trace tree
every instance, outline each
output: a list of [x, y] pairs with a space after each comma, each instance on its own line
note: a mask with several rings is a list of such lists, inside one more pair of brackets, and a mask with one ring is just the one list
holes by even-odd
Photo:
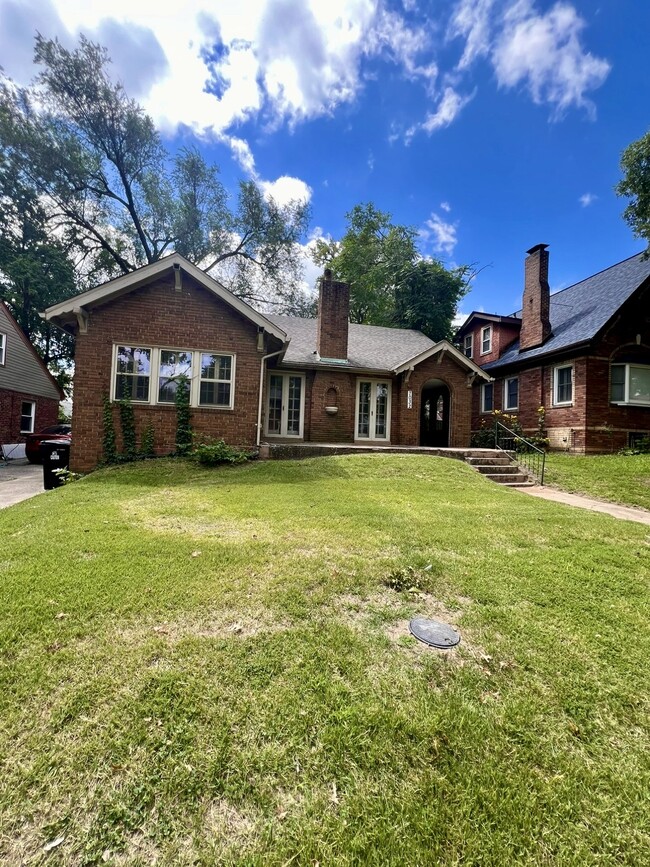
[[628, 197], [632, 199], [623, 212], [623, 216], [636, 237], [643, 239], [648, 245], [645, 253], [646, 257], [650, 256], [650, 130], [645, 135], [628, 146], [623, 152], [621, 159], [621, 166], [624, 176], [615, 188], [618, 195]]
[[390, 214], [380, 211], [371, 203], [357, 205], [347, 214], [348, 228], [341, 241], [317, 241], [313, 256], [316, 264], [331, 268], [335, 275], [350, 284], [350, 317], [352, 322], [419, 329], [435, 340], [450, 336], [452, 320], [459, 300], [465, 294], [472, 271], [467, 265], [449, 271], [439, 260], [423, 257], [416, 244], [418, 233], [414, 228], [392, 224]]
[[38, 312], [74, 293], [74, 269], [64, 245], [57, 239], [48, 235], [46, 214], [38, 197], [32, 189], [24, 187], [10, 163], [0, 153], [0, 207], [2, 214], [0, 225], [0, 299], [6, 302], [26, 337], [35, 347], [45, 362], [58, 376], [62, 385], [68, 385], [66, 370], [73, 348], [72, 338], [40, 319]]
[[8, 79], [0, 79], [0, 146], [7, 164], [42, 207], [50, 239], [55, 238], [75, 259], [77, 284], [86, 285], [123, 274], [176, 250], [226, 283], [237, 295], [252, 301], [277, 302], [281, 307], [284, 293], [291, 299], [300, 276], [296, 246], [308, 224], [308, 205], [298, 200], [283, 206], [267, 198], [254, 182], [241, 182], [236, 207], [232, 207], [216, 166], [208, 164], [196, 149], [186, 149], [172, 156], [166, 151], [151, 118], [109, 75], [110, 59], [105, 49], [82, 36], [77, 48], [71, 51], [39, 35], [36, 39], [35, 59], [42, 69], [31, 87], [21, 89]]

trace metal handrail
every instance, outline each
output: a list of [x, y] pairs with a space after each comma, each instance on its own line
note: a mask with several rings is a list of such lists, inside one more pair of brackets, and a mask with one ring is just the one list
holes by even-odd
[[[532, 475], [538, 479], [540, 485], [544, 485], [545, 460], [546, 452], [521, 435], [511, 430], [495, 419], [495, 448], [508, 454], [517, 464], [521, 465]], [[510, 447], [505, 446], [509, 441]]]

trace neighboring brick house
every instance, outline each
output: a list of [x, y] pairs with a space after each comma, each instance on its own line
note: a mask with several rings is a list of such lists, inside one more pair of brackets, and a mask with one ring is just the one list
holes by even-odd
[[614, 450], [631, 444], [640, 437], [650, 435], [650, 260], [638, 254], [551, 296], [548, 286], [548, 245], [538, 245], [527, 252], [522, 310], [506, 317], [473, 311], [459, 330], [457, 338], [462, 351], [495, 379], [492, 383], [484, 383], [474, 389], [472, 427], [476, 431], [495, 409], [517, 415], [524, 432], [536, 432], [539, 406], [545, 407], [545, 425], [551, 448], [594, 453]]
[[23, 443], [27, 434], [39, 431], [57, 422], [59, 403], [63, 398], [63, 393], [24, 334], [4, 303], [0, 301], [0, 443], [6, 456], [15, 456], [20, 451], [14, 447]]
[[177, 253], [48, 309], [44, 318], [76, 335], [73, 424], [72, 469], [89, 471], [102, 459], [103, 397], [118, 401], [128, 388], [134, 408], [138, 438], [149, 423], [154, 427], [156, 451], [162, 455], [174, 449], [176, 414], [174, 404], [175, 378], [183, 373], [191, 379], [191, 425], [198, 434], [222, 438], [234, 446], [253, 447], [262, 441], [450, 446], [467, 447], [470, 439], [472, 382], [477, 378], [487, 382], [490, 377], [446, 340], [435, 343], [418, 331], [348, 324], [349, 292], [346, 284], [333, 281], [328, 271], [320, 284], [319, 318], [312, 320], [258, 313]]

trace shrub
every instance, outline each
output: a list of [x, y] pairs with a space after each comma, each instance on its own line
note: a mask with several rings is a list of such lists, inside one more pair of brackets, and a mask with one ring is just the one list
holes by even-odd
[[205, 466], [216, 466], [222, 464], [241, 464], [256, 456], [256, 453], [247, 452], [227, 445], [222, 438], [218, 441], [201, 443], [194, 448], [190, 455], [192, 459]]
[[177, 386], [175, 396], [175, 404], [177, 421], [176, 440], [176, 453], [181, 456], [188, 455], [191, 449], [192, 441], [192, 436], [190, 402], [190, 384], [188, 378], [184, 376], [179, 376], [177, 382]]

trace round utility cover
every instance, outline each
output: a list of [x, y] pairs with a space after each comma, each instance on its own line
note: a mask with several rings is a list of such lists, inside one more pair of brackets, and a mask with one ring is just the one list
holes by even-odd
[[460, 642], [460, 634], [450, 626], [440, 622], [422, 618], [413, 618], [409, 624], [410, 631], [413, 636], [419, 640], [431, 646], [441, 649], [448, 649], [456, 645]]

